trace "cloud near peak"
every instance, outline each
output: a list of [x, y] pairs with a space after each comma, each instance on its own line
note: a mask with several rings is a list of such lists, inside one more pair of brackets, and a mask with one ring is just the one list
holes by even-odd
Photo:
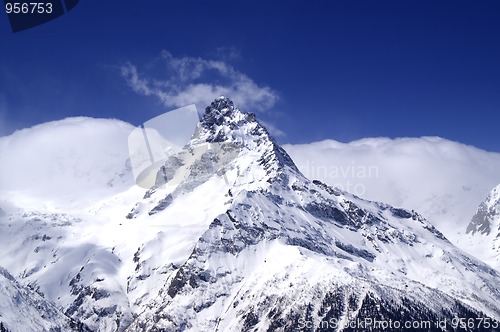
[[259, 85], [246, 75], [224, 61], [204, 59], [200, 57], [176, 57], [167, 51], [161, 51], [160, 61], [165, 66], [158, 71], [166, 73], [165, 78], [158, 79], [148, 75], [134, 64], [127, 62], [120, 67], [121, 74], [133, 91], [142, 95], [157, 97], [164, 106], [176, 108], [192, 104], [196, 104], [199, 109], [203, 109], [215, 98], [222, 95], [230, 97], [238, 105], [246, 110], [261, 112], [272, 108], [278, 99], [278, 93], [269, 87]]

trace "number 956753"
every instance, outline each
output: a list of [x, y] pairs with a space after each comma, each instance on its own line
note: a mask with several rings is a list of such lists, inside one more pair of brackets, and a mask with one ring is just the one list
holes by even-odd
[[47, 3], [39, 2], [22, 3], [16, 2], [7, 2], [5, 5], [6, 14], [51, 14], [53, 10], [52, 3], [48, 2]]

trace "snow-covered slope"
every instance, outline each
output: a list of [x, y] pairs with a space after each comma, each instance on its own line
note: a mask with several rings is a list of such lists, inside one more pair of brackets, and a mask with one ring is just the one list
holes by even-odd
[[[121, 312], [112, 308], [123, 306], [128, 307], [128, 300], [122, 289], [122, 283], [111, 280], [100, 281], [100, 272], [106, 275], [114, 270], [119, 262], [95, 239], [99, 233], [108, 238], [113, 233], [102, 229], [114, 226], [106, 223], [114, 216], [98, 217], [92, 207], [98, 202], [111, 198], [116, 200], [116, 196], [130, 189], [134, 182], [127, 161], [128, 156], [127, 137], [133, 129], [132, 125], [116, 120], [81, 118], [70, 118], [36, 126], [32, 128], [19, 131], [10, 136], [0, 138], [0, 234], [2, 253], [0, 264], [8, 269], [20, 284], [28, 285], [60, 308], [69, 316], [76, 317], [76, 321], [89, 321], [88, 317], [75, 310], [74, 301], [101, 317], [112, 311], [115, 317], [121, 317]], [[88, 294], [97, 304], [80, 303], [81, 299]], [[106, 294], [114, 294], [106, 301]], [[127, 308], [127, 314], [130, 320], [130, 312]]]
[[[284, 147], [296, 163], [299, 169], [310, 179], [317, 179], [330, 185], [346, 190], [366, 199], [382, 201], [395, 206], [402, 206], [417, 211], [430, 220], [453, 243], [468, 252], [471, 248], [467, 240], [466, 229], [477, 208], [487, 195], [491, 188], [500, 183], [500, 154], [481, 150], [474, 147], [436, 137], [390, 139], [386, 138], [368, 138], [348, 143], [343, 143], [332, 140], [300, 145], [285, 145]], [[482, 257], [480, 252], [474, 251], [473, 254]]]
[[498, 270], [500, 270], [500, 185], [498, 185], [490, 192], [485, 201], [480, 204], [475, 214], [472, 218], [467, 228], [467, 238], [464, 239], [464, 243], [470, 247], [471, 251], [475, 252], [477, 257], [479, 257]]
[[38, 332], [47, 331], [89, 331], [84, 325], [73, 320], [66, 316], [52, 304], [35, 292], [20, 285], [8, 271], [0, 266], [0, 331], [17, 331], [21, 332], [28, 331]]
[[[302, 175], [288, 155], [256, 120], [254, 115], [241, 112], [226, 98], [219, 98], [208, 107], [192, 138], [183, 150], [171, 156], [158, 171], [155, 186], [147, 191], [136, 186], [125, 186], [116, 192], [107, 191], [89, 204], [59, 205], [52, 211], [39, 204], [25, 205], [18, 199], [28, 194], [4, 195], [0, 207], [4, 212], [0, 219], [0, 249], [5, 254], [0, 261], [20, 284], [28, 285], [64, 311], [66, 315], [85, 324], [94, 331], [239, 331], [252, 330], [265, 331], [356, 330], [351, 323], [368, 318], [383, 320], [444, 322], [449, 331], [458, 330], [451, 325], [453, 317], [482, 318], [495, 325], [500, 318], [499, 273], [455, 247], [428, 221], [416, 212], [362, 199], [318, 181], [311, 181]], [[335, 322], [338, 328], [325, 328], [325, 322]]]

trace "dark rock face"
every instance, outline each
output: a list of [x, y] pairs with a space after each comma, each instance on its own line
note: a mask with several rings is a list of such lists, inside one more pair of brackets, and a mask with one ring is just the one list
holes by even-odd
[[154, 207], [149, 213], [149, 215], [152, 215], [164, 210], [173, 202], [173, 198], [172, 194], [168, 194], [165, 198], [160, 201], [157, 206]]
[[205, 118], [207, 123], [209, 123], [210, 119], [214, 119], [219, 118], [227, 115], [234, 110], [234, 106], [233, 102], [229, 99], [225, 97], [219, 97], [213, 101], [210, 105], [206, 107], [205, 112], [204, 118]]
[[[235, 108], [233, 102], [229, 99], [225, 97], [220, 97], [212, 102], [210, 106], [206, 107], [205, 112], [201, 120], [202, 126], [207, 129], [214, 130], [218, 127], [225, 125], [232, 130], [239, 128], [247, 122], [254, 122], [256, 121], [254, 113], [246, 113], [243, 118], [236, 119], [235, 115], [240, 112]], [[217, 142], [224, 138], [222, 134], [219, 138], [213, 138], [211, 142]]]
[[393, 215], [399, 218], [406, 219], [408, 219], [412, 217], [412, 214], [406, 210], [398, 208], [391, 208], [391, 211]]
[[10, 332], [3, 324], [0, 320], [0, 332]]
[[306, 205], [304, 209], [312, 215], [318, 218], [331, 221], [338, 223], [342, 225], [351, 226], [359, 228], [359, 224], [357, 223], [357, 219], [352, 219], [346, 212], [342, 211], [338, 208], [330, 201], [326, 200], [325, 202], [313, 202]]
[[471, 221], [467, 227], [466, 232], [467, 234], [471, 233], [474, 234], [477, 232], [481, 234], [490, 234], [491, 230], [491, 226], [490, 221], [494, 216], [494, 214], [488, 210], [488, 208], [484, 202], [482, 202], [479, 207], [477, 211], [472, 218]]
[[340, 249], [352, 255], [360, 257], [370, 262], [372, 262], [376, 257], [377, 256], [365, 249], [361, 249], [357, 248], [352, 245], [348, 244], [345, 244], [337, 240], [336, 245], [339, 249]]

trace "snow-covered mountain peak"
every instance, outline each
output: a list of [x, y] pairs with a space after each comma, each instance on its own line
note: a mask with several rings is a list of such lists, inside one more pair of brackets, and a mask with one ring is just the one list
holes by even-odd
[[270, 183], [270, 179], [275, 179], [285, 175], [284, 169], [288, 168], [295, 174], [302, 176], [288, 154], [282, 149], [268, 132], [257, 120], [253, 113], [245, 113], [236, 108], [231, 100], [225, 97], [219, 97], [209, 105], [197, 126], [194, 135], [181, 152], [171, 156], [168, 159], [158, 172], [157, 176], [156, 187], [166, 184], [186, 186], [191, 189], [214, 176], [224, 177], [226, 184], [239, 187], [243, 184], [250, 185], [244, 188], [249, 191], [259, 183]]
[[498, 270], [500, 270], [500, 184], [492, 189], [485, 200], [480, 204], [466, 229], [467, 236], [465, 244], [470, 248], [469, 251]]
[[210, 105], [206, 107], [205, 112], [201, 118], [193, 137], [194, 143], [201, 142], [219, 143], [228, 142], [237, 143], [241, 145], [248, 144], [255, 138], [270, 138], [268, 133], [263, 126], [258, 123], [254, 114], [240, 111], [229, 98], [222, 96], [213, 101]]
[[224, 96], [219, 96], [221, 97], [216, 98], [212, 103], [205, 108], [205, 114], [204, 116], [206, 119], [209, 115], [216, 116], [217, 114], [226, 115], [236, 110], [238, 111], [238, 109], [234, 107], [234, 105], [233, 101], [228, 98]]
[[205, 108], [205, 112], [203, 116], [201, 121], [204, 126], [209, 127], [216, 125], [221, 126], [219, 125], [231, 123], [236, 124], [241, 124], [243, 120], [251, 121], [255, 121], [254, 115], [250, 113], [242, 113], [239, 109], [235, 107], [233, 101], [226, 97], [222, 96], [215, 99], [210, 105]]

